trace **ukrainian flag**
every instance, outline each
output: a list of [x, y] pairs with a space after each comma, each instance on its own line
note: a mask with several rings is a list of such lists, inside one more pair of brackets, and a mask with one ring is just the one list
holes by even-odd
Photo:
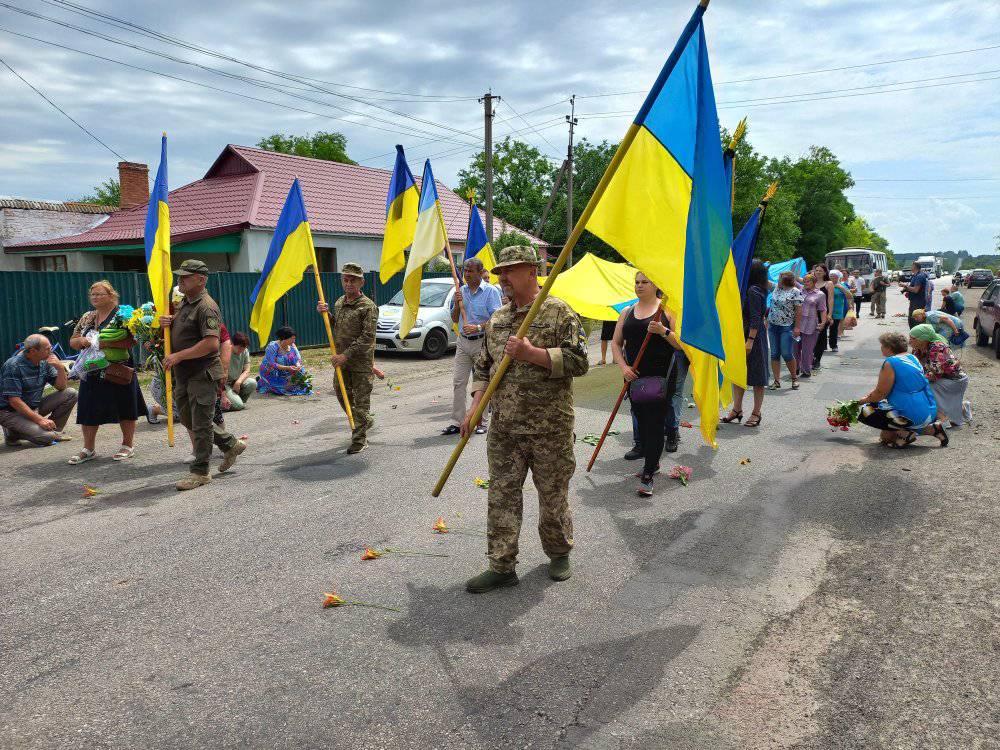
[[146, 263], [152, 298], [158, 315], [169, 315], [169, 294], [173, 284], [170, 254], [170, 219], [168, 201], [167, 172], [167, 138], [164, 132], [161, 144], [161, 158], [148, 205], [144, 237]]
[[405, 252], [412, 244], [417, 222], [419, 195], [414, 178], [406, 162], [403, 147], [397, 144], [396, 161], [390, 184], [386, 202], [386, 219], [380, 266], [380, 279], [383, 284], [406, 266]]
[[488, 271], [492, 270], [496, 262], [485, 228], [476, 205], [472, 203], [471, 207], [467, 238], [464, 256], [466, 259], [475, 257], [480, 260]]
[[297, 177], [293, 182], [280, 215], [260, 277], [250, 299], [253, 306], [250, 318], [250, 326], [257, 334], [261, 347], [266, 347], [273, 324], [274, 309], [278, 300], [301, 281], [306, 270], [316, 263], [315, 251], [303, 196]]
[[418, 315], [423, 265], [445, 250], [447, 246], [447, 234], [429, 158], [425, 163], [422, 179], [417, 224], [406, 266], [403, 283], [404, 303], [400, 324], [399, 337], [404, 339], [414, 325]]
[[690, 359], [695, 401], [701, 414], [701, 431], [707, 442], [714, 445], [720, 390], [719, 364], [730, 382], [745, 387], [746, 369], [740, 295], [731, 251], [732, 235], [730, 188], [727, 184], [703, 23], [704, 6], [698, 5], [621, 145], [624, 152], [614, 158], [618, 165], [586, 226], [639, 268], [664, 292], [665, 302], [677, 317], [680, 338]]

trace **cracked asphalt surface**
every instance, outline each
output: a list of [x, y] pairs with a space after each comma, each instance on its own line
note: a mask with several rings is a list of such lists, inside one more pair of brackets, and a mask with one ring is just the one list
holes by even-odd
[[[102, 460], [70, 468], [70, 446], [0, 451], [0, 748], [342, 747], [347, 748], [854, 748], [997, 747], [1000, 601], [997, 590], [1000, 363], [970, 346], [965, 353], [976, 420], [941, 451], [927, 438], [905, 452], [879, 449], [872, 431], [831, 432], [824, 421], [826, 404], [869, 391], [878, 365], [877, 336], [906, 322], [869, 320], [865, 309], [860, 326], [799, 391], [768, 392], [761, 429], [725, 425], [714, 452], [686, 429], [674, 460], [695, 470], [689, 487], [661, 477], [650, 500], [634, 494], [633, 464], [620, 460], [628, 445], [629, 420], [622, 416], [591, 474], [583, 470], [593, 447], [577, 442], [578, 469], [571, 486], [576, 538], [571, 580], [551, 583], [534, 527], [536, 494], [527, 486], [519, 587], [479, 597], [464, 593], [464, 580], [484, 566], [485, 493], [473, 481], [485, 475], [485, 439], [474, 438], [439, 500], [429, 493], [455, 442], [439, 434], [450, 413], [450, 357], [436, 362], [379, 357], [399, 391], [378, 385], [372, 399], [378, 421], [368, 452], [346, 457], [349, 433], [323, 372], [321, 393], [308, 399], [255, 399], [247, 412], [227, 416], [231, 431], [250, 436], [250, 447], [232, 473], [195, 492], [177, 493], [172, 484], [184, 471], [185, 447], [166, 449], [163, 427], [140, 426], [135, 460], [111, 463], [116, 435], [104, 427], [99, 438]], [[613, 368], [596, 368], [576, 383], [577, 433], [600, 432], [620, 381]], [[323, 592], [336, 589], [345, 598], [399, 609], [321, 608]], [[392, 555], [361, 563], [366, 545], [449, 556]], [[456, 533], [435, 536], [430, 525], [443, 515]], [[84, 481], [99, 488], [94, 498], [81, 497]], [[892, 294], [889, 315], [904, 309]]]

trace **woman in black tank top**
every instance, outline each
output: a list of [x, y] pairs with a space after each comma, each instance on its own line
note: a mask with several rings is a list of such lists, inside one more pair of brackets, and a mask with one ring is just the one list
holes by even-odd
[[[620, 315], [613, 340], [613, 353], [626, 381], [632, 384], [639, 378], [666, 378], [664, 398], [644, 403], [633, 403], [632, 410], [638, 424], [638, 439], [642, 447], [644, 461], [638, 492], [645, 496], [651, 495], [653, 476], [659, 469], [659, 462], [664, 446], [664, 425], [673, 423], [671, 399], [676, 388], [676, 370], [672, 365], [674, 354], [681, 347], [674, 330], [673, 316], [662, 309], [659, 291], [643, 273], [637, 271], [635, 285], [638, 301]], [[651, 334], [638, 367], [632, 366], [647, 335]], [[630, 392], [637, 386], [630, 385]]]

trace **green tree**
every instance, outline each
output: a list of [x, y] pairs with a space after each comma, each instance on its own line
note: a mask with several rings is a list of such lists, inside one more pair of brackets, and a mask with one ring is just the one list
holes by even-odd
[[[589, 201], [601, 178], [607, 169], [619, 144], [606, 142], [594, 143], [585, 138], [574, 144], [574, 160], [573, 219], [575, 224]], [[565, 178], [559, 192], [556, 197], [542, 233], [542, 238], [554, 245], [564, 245], [568, 236], [566, 216], [567, 210], [567, 200], [566, 183]], [[574, 250], [574, 257], [578, 258], [589, 252], [599, 257], [615, 262], [623, 262], [621, 256], [601, 239], [589, 233], [583, 233]]]
[[826, 253], [844, 248], [846, 241], [846, 226], [855, 218], [854, 209], [844, 192], [855, 185], [849, 173], [843, 169], [835, 155], [827, 147], [811, 146], [807, 155], [793, 162], [787, 157], [780, 160], [772, 160], [771, 168], [779, 179], [782, 188], [796, 197], [794, 208], [800, 233], [796, 246], [796, 254], [803, 256], [810, 265], [822, 261]]
[[347, 139], [343, 134], [336, 132], [326, 132], [320, 131], [315, 134], [297, 135], [285, 135], [277, 133], [262, 139], [256, 144], [258, 148], [279, 153], [308, 157], [348, 164], [357, 164], [347, 154]]
[[[736, 147], [734, 203], [733, 208], [733, 228], [734, 236], [739, 233], [761, 201], [769, 185], [779, 178], [774, 169], [774, 162], [754, 150], [746, 135]], [[755, 256], [763, 260], [775, 262], [789, 259], [795, 256], [796, 246], [800, 235], [795, 207], [798, 197], [792, 190], [779, 182], [778, 191], [769, 202]], [[722, 136], [723, 145], [727, 146], [730, 140], [730, 134], [723, 129]]]
[[889, 247], [888, 241], [876, 232], [865, 217], [857, 216], [845, 225], [845, 247], [866, 247], [875, 251], [886, 253], [888, 265], [892, 268], [896, 267], [896, 261]]
[[494, 239], [491, 245], [495, 257], [501, 249], [512, 246], [523, 245], [533, 246], [535, 244], [526, 236], [522, 233], [508, 228], [504, 228], [500, 235]]
[[[527, 143], [507, 137], [496, 145], [493, 152], [493, 206], [495, 216], [525, 231], [534, 231], [549, 196], [554, 175], [552, 165], [536, 148]], [[473, 159], [468, 168], [459, 171], [458, 193], [464, 195], [470, 187], [482, 201], [485, 194], [485, 152], [480, 152]]]
[[93, 188], [93, 194], [80, 198], [75, 202], [119, 207], [121, 198], [119, 181], [113, 178], [104, 181]]

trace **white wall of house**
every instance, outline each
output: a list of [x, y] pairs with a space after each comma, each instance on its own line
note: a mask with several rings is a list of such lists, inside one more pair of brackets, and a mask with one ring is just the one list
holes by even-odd
[[[32, 241], [49, 239], [77, 234], [101, 223], [108, 218], [108, 214], [78, 213], [62, 210], [27, 209], [4, 207], [0, 209], [0, 249], [7, 245]], [[56, 250], [36, 253], [9, 252], [4, 248], [0, 254], [0, 270], [26, 270], [25, 257], [29, 255], [67, 255], [67, 270], [91, 270], [87, 259], [71, 260], [70, 256], [81, 255], [77, 253]], [[97, 262], [99, 269], [102, 262], [98, 256]]]

